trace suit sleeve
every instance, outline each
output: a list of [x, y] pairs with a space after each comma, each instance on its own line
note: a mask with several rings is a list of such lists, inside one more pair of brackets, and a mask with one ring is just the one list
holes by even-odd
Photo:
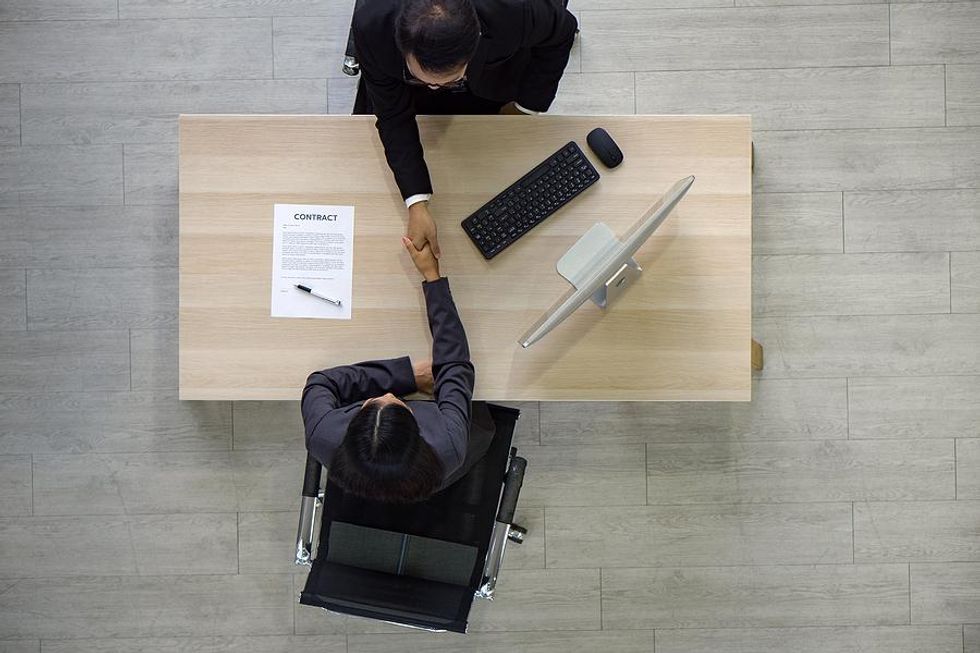
[[[413, 369], [408, 356], [394, 359], [371, 361], [314, 372], [309, 377], [302, 396], [301, 407], [308, 449], [323, 451], [329, 447], [329, 443], [319, 442], [325, 438], [337, 438], [332, 447], [338, 446], [345, 433], [333, 433], [334, 429], [319, 428], [332, 422], [333, 417], [339, 417], [349, 405], [390, 392], [400, 396], [417, 391]], [[316, 447], [311, 447], [315, 438], [318, 442]]]
[[426, 301], [428, 318], [433, 340], [433, 357], [434, 393], [436, 402], [447, 430], [446, 436], [461, 460], [465, 459], [469, 433], [471, 414], [471, 403], [475, 380], [475, 371], [471, 361], [466, 335], [450, 291], [448, 279], [442, 278], [436, 281], [423, 283], [423, 288]]
[[516, 101], [525, 108], [540, 112], [547, 111], [555, 97], [560, 80], [567, 64], [577, 28], [577, 22], [574, 16], [560, 4], [560, 0], [527, 0], [524, 5], [525, 21], [524, 46], [531, 50], [531, 58], [521, 82]]
[[[369, 47], [358, 48], [361, 76], [372, 103], [377, 120], [376, 124], [384, 149], [387, 162], [393, 174], [403, 200], [414, 195], [432, 193], [431, 179], [425, 161], [410, 90], [404, 80], [387, 75], [372, 57]], [[355, 43], [370, 43], [372, 36], [359, 27], [356, 20], [353, 25]]]

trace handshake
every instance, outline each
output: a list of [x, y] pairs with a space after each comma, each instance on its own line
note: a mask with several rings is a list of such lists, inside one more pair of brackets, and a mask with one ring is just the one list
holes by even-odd
[[437, 239], [437, 232], [435, 223], [428, 209], [428, 201], [423, 201], [413, 204], [409, 209], [408, 229], [407, 237], [402, 238], [403, 243], [412, 258], [413, 262], [426, 281], [434, 281], [440, 278], [438, 262], [440, 251]]
[[421, 249], [417, 249], [412, 240], [405, 236], [402, 236], [402, 244], [408, 252], [415, 266], [427, 282], [437, 281], [440, 277], [439, 264], [434, 253], [430, 242], [426, 242]]

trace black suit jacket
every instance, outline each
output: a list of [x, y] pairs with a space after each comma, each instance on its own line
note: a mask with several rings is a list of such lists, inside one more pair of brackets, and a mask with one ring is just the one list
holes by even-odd
[[[558, 0], [473, 0], [481, 25], [482, 35], [476, 52], [467, 69], [468, 88], [475, 96], [504, 103], [515, 101], [529, 110], [547, 111], [554, 98], [574, 40], [577, 22]], [[404, 80], [405, 64], [395, 42], [395, 21], [401, 4], [400, 0], [364, 0], [355, 10], [352, 27], [363, 82], [372, 102], [387, 160], [403, 198], [433, 191], [424, 158], [413, 107], [411, 90]]]
[[[453, 479], [453, 474], [462, 466], [467, 454], [475, 373], [470, 358], [467, 339], [449, 288], [448, 279], [444, 278], [423, 285], [429, 324], [433, 339], [432, 362], [435, 401], [407, 401], [420, 428], [420, 435], [434, 450], [444, 467], [444, 484]], [[371, 361], [327, 369], [310, 375], [303, 393], [301, 407], [304, 422], [307, 448], [320, 463], [328, 468], [335, 451], [344, 439], [349, 423], [361, 408], [363, 401], [390, 392], [399, 397], [417, 391], [411, 360], [407, 356], [395, 359]]]

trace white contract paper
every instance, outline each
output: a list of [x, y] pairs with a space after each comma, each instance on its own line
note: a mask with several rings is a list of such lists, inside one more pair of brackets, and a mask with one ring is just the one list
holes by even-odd
[[[354, 206], [274, 204], [274, 230], [271, 313], [272, 317], [341, 319], [351, 319], [354, 218]], [[339, 306], [298, 289], [295, 285], [303, 285], [329, 298], [341, 301]]]

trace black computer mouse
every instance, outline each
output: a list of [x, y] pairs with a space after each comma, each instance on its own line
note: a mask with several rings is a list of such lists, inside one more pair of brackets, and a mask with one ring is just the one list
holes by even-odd
[[609, 168], [614, 168], [620, 164], [623, 160], [623, 153], [611, 136], [602, 128], [594, 128], [587, 136], [587, 142], [590, 148], [605, 166]]

